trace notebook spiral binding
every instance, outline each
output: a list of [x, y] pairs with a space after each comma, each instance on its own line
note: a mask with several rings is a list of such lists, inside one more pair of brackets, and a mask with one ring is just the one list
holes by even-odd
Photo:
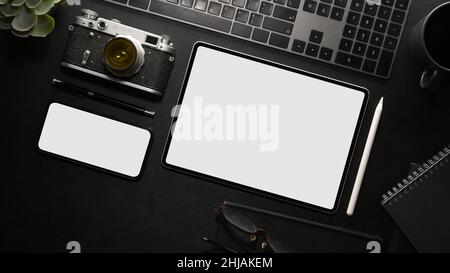
[[426, 173], [433, 168], [445, 160], [450, 156], [450, 144], [441, 151], [428, 160], [414, 171], [412, 172], [405, 178], [385, 194], [383, 194], [381, 204], [384, 205], [392, 200], [400, 193], [406, 188], [422, 177]]

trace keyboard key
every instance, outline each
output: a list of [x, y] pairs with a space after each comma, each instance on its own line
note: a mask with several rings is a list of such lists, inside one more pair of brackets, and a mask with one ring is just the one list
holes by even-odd
[[358, 25], [360, 20], [360, 14], [353, 12], [349, 12], [348, 16], [347, 17], [347, 23], [354, 25]]
[[250, 38], [251, 32], [252, 32], [252, 28], [249, 26], [235, 22], [231, 30], [231, 33], [245, 38]]
[[318, 57], [317, 56], [319, 52], [320, 47], [317, 45], [309, 43], [306, 48], [306, 55], [314, 57]]
[[396, 7], [397, 8], [402, 10], [406, 10], [409, 4], [409, 0], [397, 0]]
[[240, 9], [238, 9], [236, 13], [235, 20], [239, 22], [246, 23], [247, 23], [250, 13], [248, 11]]
[[292, 47], [292, 51], [299, 53], [303, 53], [305, 50], [306, 46], [306, 42], [299, 40], [295, 39], [297, 40], [294, 40]]
[[394, 56], [394, 53], [390, 51], [384, 50], [383, 50], [381, 54], [381, 56], [378, 63], [378, 67], [376, 73], [377, 74], [381, 76], [386, 77], [390, 74], [389, 73]]
[[339, 49], [343, 51], [350, 52], [352, 48], [353, 44], [353, 41], [343, 38], [340, 43], [339, 48]]
[[338, 21], [342, 21], [342, 20], [344, 16], [345, 10], [341, 8], [336, 7], [332, 7], [334, 8], [332, 9], [330, 18], [331, 18]]
[[374, 27], [374, 30], [381, 33], [385, 33], [387, 28], [388, 22], [383, 20], [377, 19]]
[[369, 29], [369, 30], [372, 29], [374, 21], [374, 18], [369, 16], [363, 15], [360, 24], [361, 27]]
[[293, 22], [295, 22], [295, 21], [297, 14], [297, 10], [292, 9], [283, 7], [277, 5], [274, 10], [273, 15], [274, 17], [282, 19]]
[[265, 17], [264, 19], [262, 28], [277, 32], [283, 34], [288, 35], [292, 34], [293, 24], [270, 17]]
[[196, 11], [164, 2], [160, 1], [151, 1], [150, 6], [150, 10], [153, 12], [181, 20], [190, 22], [198, 25], [203, 26], [223, 32], [229, 32], [231, 28], [232, 22], [226, 19], [217, 16], [213, 16], [206, 13], [200, 13]]
[[245, 4], [245, 0], [232, 0], [232, 5], [243, 8]]
[[335, 5], [341, 7], [345, 8], [347, 5], [348, 0], [335, 0], [334, 3]]
[[396, 49], [398, 41], [397, 39], [390, 37], [386, 37], [384, 45], [384, 48], [391, 50], [395, 51], [394, 50]]
[[290, 39], [288, 38], [290, 37], [280, 35], [275, 33], [272, 33], [269, 40], [269, 44], [279, 47], [287, 49], [286, 48], [288, 47]]
[[181, 0], [180, 4], [183, 6], [187, 7], [192, 8], [194, 1], [195, 0]]
[[366, 57], [377, 60], [379, 56], [380, 52], [380, 49], [372, 46], [369, 46], [366, 54]]
[[207, 0], [196, 0], [194, 7], [194, 9], [202, 11], [206, 11], [207, 6], [208, 2]]
[[353, 39], [356, 35], [357, 28], [353, 26], [347, 25], [344, 27], [344, 31], [343, 36], [348, 38]]
[[329, 48], [323, 47], [320, 49], [319, 58], [327, 61], [331, 61], [332, 56], [333, 54], [333, 50]]
[[149, 5], [149, 0], [130, 0], [129, 3], [130, 6], [136, 7], [142, 9], [147, 10]]
[[[258, 0], [116, 0], [110, 0], [125, 3], [129, 6], [147, 10], [154, 13], [213, 29], [255, 41], [259, 43], [269, 43], [273, 46], [289, 49], [293, 53], [303, 54], [326, 61], [332, 61], [339, 65], [360, 70], [378, 76], [385, 77], [389, 75], [396, 50], [399, 44], [411, 0]], [[309, 37], [305, 37], [291, 41], [289, 36], [293, 34], [294, 22], [305, 24], [302, 28], [308, 32], [314, 29], [314, 33]], [[328, 33], [318, 31], [331, 30], [325, 24], [345, 27], [344, 33]], [[338, 38], [337, 45], [328, 44], [330, 38]], [[310, 18], [305, 14], [299, 14], [303, 11], [311, 14]], [[312, 25], [311, 18], [319, 20]], [[306, 16], [304, 21], [300, 16]], [[299, 13], [297, 9], [303, 9]], [[327, 21], [326, 17], [332, 19]]]
[[246, 9], [253, 11], [257, 11], [259, 7], [260, 3], [260, 0], [248, 0], [246, 5]]
[[267, 15], [271, 15], [272, 13], [273, 7], [274, 5], [270, 3], [263, 1], [265, 2], [262, 2], [260, 9], [260, 13]]
[[380, 2], [384, 5], [391, 7], [394, 5], [395, 0], [383, 0]]
[[236, 8], [229, 6], [224, 6], [222, 12], [221, 16], [229, 19], [233, 19], [235, 15]]
[[377, 16], [383, 19], [387, 19], [386, 20], [390, 19], [391, 13], [392, 13], [392, 9], [388, 7], [382, 6], [379, 9], [378, 14]]
[[391, 23], [389, 26], [388, 30], [388, 34], [392, 36], [396, 37], [400, 36], [402, 26], [394, 23]]
[[328, 17], [330, 15], [331, 7], [331, 6], [326, 4], [320, 3], [318, 7], [317, 14], [324, 17]]
[[364, 44], [357, 42], [354, 45], [353, 50], [352, 52], [357, 55], [364, 56], [367, 46]]
[[364, 10], [364, 13], [368, 15], [375, 16], [377, 13], [378, 9], [378, 5], [376, 4], [370, 4], [366, 2]]
[[398, 10], [395, 10], [392, 15], [391, 21], [392, 20], [394, 22], [399, 23], [403, 23], [404, 19], [405, 19], [406, 13], [402, 11]]
[[208, 10], [208, 13], [215, 15], [220, 15], [221, 10], [222, 8], [222, 4], [221, 4], [214, 2], [210, 2]]
[[376, 68], [376, 62], [369, 60], [365, 60], [362, 68], [363, 71], [371, 73], [374, 73]]
[[309, 41], [312, 42], [320, 44], [322, 41], [323, 36], [323, 32], [318, 31], [316, 30], [312, 30], [310, 34]]
[[370, 35], [370, 31], [362, 29], [359, 29], [356, 37], [357, 40], [363, 42], [368, 42], [369, 40]]
[[250, 16], [249, 24], [257, 27], [260, 27], [262, 23], [263, 17], [262, 15], [254, 13], [253, 12]]
[[255, 28], [253, 32], [252, 37], [253, 40], [258, 41], [263, 43], [267, 43], [269, 35], [269, 33], [271, 32], [256, 28]]
[[363, 10], [364, 6], [364, 4], [365, 0], [352, 0], [351, 5], [351, 9], [355, 11], [360, 12]]
[[299, 8], [301, 1], [302, 0], [287, 0], [287, 5], [288, 7], [297, 8], [295, 9]]
[[356, 56], [341, 52], [338, 52], [336, 57], [335, 62], [338, 64], [356, 69], [360, 69], [362, 64], [363, 59], [360, 57]]
[[317, 4], [317, 2], [313, 0], [305, 0], [305, 4], [304, 5], [303, 10], [307, 12], [314, 13], [316, 12]]
[[384, 36], [380, 34], [376, 33], [372, 33], [371, 39], [370, 42], [371, 44], [376, 46], [380, 46], [382, 45], [384, 40]]

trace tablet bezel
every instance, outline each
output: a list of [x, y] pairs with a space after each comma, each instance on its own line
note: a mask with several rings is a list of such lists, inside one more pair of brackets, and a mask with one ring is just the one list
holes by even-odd
[[336, 197], [333, 208], [330, 209], [276, 194], [240, 184], [239, 183], [204, 174], [168, 163], [167, 158], [172, 138], [172, 128], [177, 120], [177, 116], [172, 117], [170, 128], [166, 141], [161, 161], [162, 164], [165, 168], [205, 180], [210, 181], [260, 195], [261, 196], [286, 202], [291, 204], [298, 205], [330, 214], [336, 213], [342, 196], [344, 186], [347, 179], [349, 170], [354, 154], [355, 147], [360, 133], [362, 122], [364, 118], [370, 93], [368, 89], [348, 83], [284, 65], [232, 50], [215, 45], [203, 42], [196, 42], [192, 50], [188, 67], [185, 74], [181, 91], [177, 101], [177, 105], [182, 105], [185, 93], [197, 52], [200, 47], [204, 47], [264, 64], [324, 81], [352, 89], [363, 93], [364, 97], [353, 137]]

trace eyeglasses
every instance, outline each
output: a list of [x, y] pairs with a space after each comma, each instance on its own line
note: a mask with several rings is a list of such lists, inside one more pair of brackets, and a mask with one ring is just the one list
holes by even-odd
[[[272, 240], [265, 230], [259, 228], [250, 220], [236, 211], [224, 205], [220, 205], [216, 210], [216, 217], [225, 227], [245, 250], [249, 251], [274, 253], [282, 252], [279, 244]], [[203, 238], [204, 240], [221, 248], [224, 250], [231, 252], [237, 252], [229, 248], [225, 247], [218, 243], [208, 238]]]

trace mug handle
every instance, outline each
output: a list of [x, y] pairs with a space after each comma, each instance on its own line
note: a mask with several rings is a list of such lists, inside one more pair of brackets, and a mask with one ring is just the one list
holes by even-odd
[[431, 68], [425, 68], [425, 69], [422, 74], [420, 82], [420, 87], [425, 88], [432, 90], [439, 88], [441, 81], [442, 83], [443, 78], [443, 74], [439, 71], [435, 69]]

